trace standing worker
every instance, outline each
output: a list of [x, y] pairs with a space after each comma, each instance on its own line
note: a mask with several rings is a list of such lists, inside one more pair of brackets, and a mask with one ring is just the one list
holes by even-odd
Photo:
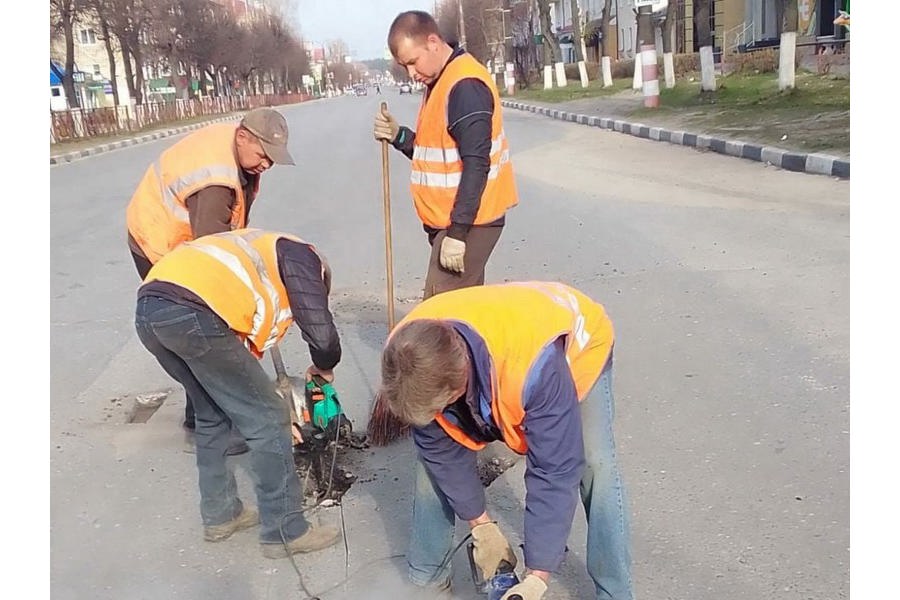
[[586, 563], [598, 600], [631, 600], [633, 596], [630, 569], [629, 515], [623, 482], [617, 464], [613, 435], [612, 354], [615, 331], [603, 307], [579, 291], [561, 283], [528, 282], [473, 287], [440, 294], [417, 305], [394, 329], [383, 351], [381, 394], [388, 399], [391, 412], [411, 426], [418, 454], [410, 546], [408, 552], [409, 577], [413, 584], [448, 588], [450, 571], [439, 572], [445, 557], [452, 547], [455, 519], [468, 522], [474, 542], [474, 560], [486, 580], [494, 576], [501, 561], [517, 564], [509, 542], [485, 510], [485, 494], [476, 469], [477, 451], [498, 440], [526, 459], [525, 485], [524, 554], [526, 577], [503, 596], [504, 600], [517, 593], [524, 600], [540, 600], [564, 556], [579, 492], [588, 520]]
[[[249, 221], [249, 211], [258, 193], [260, 175], [274, 164], [295, 165], [294, 161], [287, 149], [288, 129], [286, 121], [280, 113], [270, 108], [258, 108], [248, 112], [238, 125], [226, 123], [209, 125], [190, 134], [164, 151], [146, 171], [129, 204], [126, 213], [129, 249], [140, 277], [144, 279], [152, 266], [163, 256], [183, 242], [209, 235], [246, 227]], [[184, 427], [189, 447], [193, 448], [195, 421], [192, 396], [186, 391]], [[235, 435], [230, 445], [229, 454], [240, 454], [248, 451], [244, 440]]]
[[[196, 452], [204, 538], [211, 542], [224, 540], [236, 531], [261, 523], [260, 540], [263, 555], [270, 559], [322, 549], [338, 541], [340, 532], [334, 527], [312, 527], [301, 513], [303, 494], [293, 458], [289, 411], [257, 359], [284, 336], [292, 322], [296, 321], [310, 350], [312, 361], [306, 378], [316, 375], [331, 383], [334, 367], [341, 359], [340, 340], [329, 309], [330, 269], [313, 246], [289, 234], [241, 229], [188, 241], [167, 253], [152, 267], [138, 293], [136, 328], [141, 341], [169, 375], [182, 384], [193, 399], [196, 422]], [[235, 426], [247, 441], [259, 510], [244, 506], [238, 497], [234, 474], [226, 461], [229, 432]]]
[[389, 30], [388, 43], [395, 60], [406, 68], [411, 78], [427, 86], [419, 112], [416, 132], [401, 126], [388, 111], [380, 111], [375, 117], [374, 134], [376, 140], [386, 140], [412, 160], [411, 193], [416, 211], [422, 221], [432, 249], [425, 283], [424, 298], [446, 291], [484, 283], [486, 263], [501, 234], [507, 210], [518, 203], [507, 139], [504, 134], [500, 100], [494, 81], [484, 66], [462, 48], [453, 49], [443, 38], [433, 17], [423, 11], [408, 11], [397, 16]]

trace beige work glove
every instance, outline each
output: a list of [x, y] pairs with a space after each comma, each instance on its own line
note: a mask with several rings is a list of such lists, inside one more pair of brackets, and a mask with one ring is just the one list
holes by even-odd
[[510, 588], [501, 598], [501, 600], [512, 600], [516, 595], [523, 600], [540, 600], [548, 588], [547, 584], [539, 577], [529, 573], [522, 582]]
[[395, 140], [400, 130], [400, 126], [394, 117], [386, 110], [380, 110], [376, 115], [374, 123], [374, 136], [377, 141], [385, 140], [391, 143]]
[[474, 526], [471, 531], [474, 541], [473, 558], [476, 564], [482, 571], [484, 580], [488, 581], [495, 575], [500, 562], [504, 560], [514, 567], [518, 563], [515, 555], [507, 540], [494, 522], [488, 522]]
[[464, 272], [464, 258], [466, 246], [465, 242], [446, 236], [441, 243], [440, 256], [440, 265], [448, 271], [460, 273]]

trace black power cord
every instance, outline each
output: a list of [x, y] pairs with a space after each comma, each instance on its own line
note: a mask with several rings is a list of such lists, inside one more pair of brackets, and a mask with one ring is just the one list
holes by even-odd
[[[285, 536], [283, 526], [286, 518], [292, 515], [297, 514], [304, 515], [306, 512], [320, 508], [320, 504], [300, 510], [290, 511], [281, 518], [279, 525], [279, 531], [285, 551], [298, 577], [299, 585], [306, 597], [304, 600], [320, 600], [319, 596], [314, 596], [307, 588], [303, 579], [302, 573], [296, 563]], [[331, 492], [335, 468], [341, 429], [339, 422], [335, 428], [336, 432], [335, 436], [333, 454], [329, 475], [327, 491], [324, 496], [327, 499]], [[345, 582], [347, 579], [346, 575], [349, 567], [349, 548], [347, 540], [342, 505], [338, 503], [341, 508], [340, 515], [341, 527], [345, 550]]]
[[[340, 519], [345, 555], [345, 576], [342, 581], [321, 592], [320, 595], [325, 595], [347, 583], [366, 566], [382, 561], [405, 557], [405, 554], [397, 554], [372, 560], [360, 566], [353, 576], [349, 575], [349, 546], [347, 538], [342, 502], [338, 502], [340, 513]], [[318, 504], [304, 509], [291, 511], [282, 516], [279, 526], [280, 535], [287, 555], [298, 577], [299, 586], [306, 596], [303, 600], [321, 600], [320, 596], [313, 595], [306, 586], [301, 572], [288, 546], [283, 527], [286, 518], [295, 514], [303, 515], [309, 511], [314, 511], [322, 507]], [[426, 585], [430, 585], [436, 582], [437, 578], [449, 565], [456, 554], [473, 535], [469, 532], [457, 546], [448, 551], [443, 560]], [[336, 464], [336, 459], [341, 430], [340, 424], [336, 430], [332, 460], [330, 470], [327, 490], [324, 496], [327, 499], [331, 492]]]

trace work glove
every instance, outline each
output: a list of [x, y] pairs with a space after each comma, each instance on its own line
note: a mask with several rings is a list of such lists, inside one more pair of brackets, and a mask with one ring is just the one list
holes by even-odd
[[385, 109], [379, 111], [376, 115], [374, 123], [374, 136], [377, 141], [384, 140], [393, 143], [400, 131], [400, 126], [394, 117]]
[[466, 242], [446, 236], [441, 243], [440, 256], [440, 265], [448, 271], [460, 273], [464, 272], [464, 258], [466, 246]]
[[514, 552], [497, 525], [491, 521], [474, 526], [471, 531], [474, 542], [473, 559], [482, 572], [484, 581], [488, 581], [495, 575], [500, 562], [504, 560], [514, 567], [517, 562]]
[[541, 578], [532, 574], [528, 574], [521, 583], [515, 585], [508, 590], [501, 598], [501, 600], [520, 600], [540, 600], [546, 591], [548, 586]]

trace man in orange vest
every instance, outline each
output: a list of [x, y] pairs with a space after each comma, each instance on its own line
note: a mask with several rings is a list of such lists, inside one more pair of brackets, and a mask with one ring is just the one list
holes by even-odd
[[525, 578], [502, 597], [506, 600], [516, 593], [524, 600], [540, 600], [564, 556], [579, 492], [588, 520], [586, 565], [599, 599], [631, 600], [629, 513], [613, 437], [612, 354], [615, 331], [603, 307], [572, 287], [553, 282], [520, 282], [467, 288], [436, 295], [414, 308], [393, 330], [383, 352], [381, 393], [398, 419], [410, 424], [418, 457], [411, 540], [408, 555], [410, 581], [421, 586], [449, 587], [450, 572], [440, 570], [445, 556], [452, 546], [456, 518], [468, 523], [474, 540], [474, 559], [486, 580], [494, 576], [502, 560], [516, 566], [516, 557], [505, 536], [485, 510], [485, 494], [476, 469], [477, 451], [498, 440], [526, 458], [524, 537]]
[[[288, 127], [283, 115], [270, 108], [258, 108], [248, 112], [237, 126], [230, 123], [213, 124], [193, 132], [164, 151], [154, 163], [148, 167], [127, 208], [128, 245], [139, 275], [143, 280], [154, 263], [181, 243], [196, 238], [247, 226], [250, 209], [258, 193], [260, 175], [274, 164], [294, 165], [294, 161], [287, 149]], [[195, 423], [192, 398], [187, 394], [184, 425], [190, 446]], [[243, 440], [234, 435], [228, 454], [240, 454], [248, 450]]]
[[388, 111], [377, 113], [374, 126], [374, 139], [387, 141], [412, 160], [411, 190], [414, 206], [422, 222], [432, 248], [424, 291], [425, 298], [441, 292], [484, 283], [486, 263], [501, 234], [507, 210], [519, 203], [504, 129], [499, 95], [492, 77], [482, 65], [462, 48], [453, 49], [442, 37], [433, 18], [425, 11], [408, 11], [397, 16], [389, 30], [388, 43], [395, 60], [407, 70], [411, 78], [426, 85], [425, 95], [420, 108], [415, 131], [400, 125]]
[[[312, 362], [307, 373], [333, 382], [333, 368], [341, 359], [340, 341], [328, 304], [331, 271], [313, 246], [289, 234], [241, 229], [182, 243], [154, 264], [138, 292], [136, 327], [139, 338], [168, 374], [178, 381], [193, 398], [196, 421], [196, 451], [204, 538], [212, 543], [226, 539], [236, 531], [259, 524], [262, 555], [272, 559], [322, 549], [339, 541], [337, 528], [311, 526], [300, 511], [304, 494], [294, 466], [289, 411], [257, 359], [283, 337], [292, 322], [296, 322], [309, 346]], [[237, 495], [235, 477], [226, 460], [230, 429], [235, 426], [249, 446], [249, 465], [254, 472], [258, 509], [243, 505]]]

